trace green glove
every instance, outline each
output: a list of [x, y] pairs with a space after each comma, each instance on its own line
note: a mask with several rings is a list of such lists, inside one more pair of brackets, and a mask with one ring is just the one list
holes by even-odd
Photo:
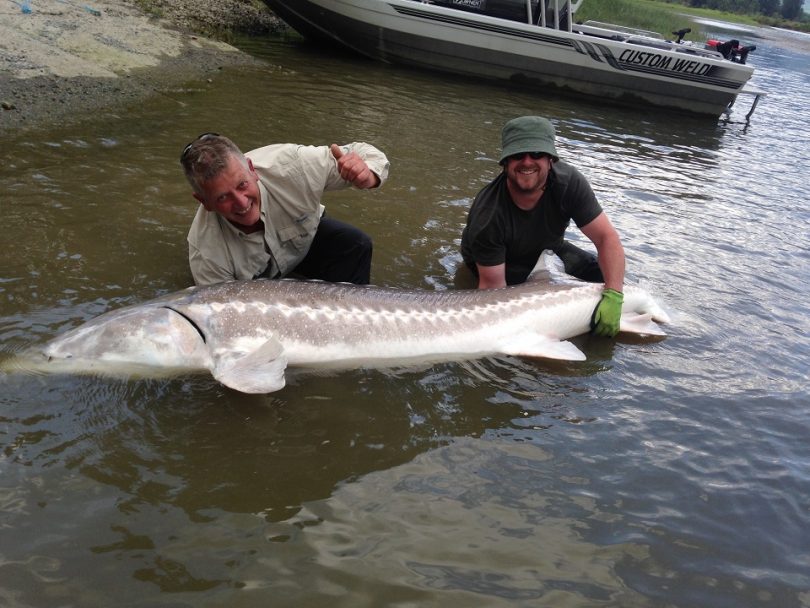
[[614, 337], [619, 331], [623, 299], [623, 293], [608, 288], [603, 290], [601, 299], [594, 310], [591, 320], [591, 333], [605, 337]]

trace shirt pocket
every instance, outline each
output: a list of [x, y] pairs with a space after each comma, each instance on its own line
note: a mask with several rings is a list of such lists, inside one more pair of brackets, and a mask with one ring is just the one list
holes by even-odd
[[278, 233], [281, 244], [285, 247], [292, 247], [299, 251], [306, 251], [310, 245], [313, 237], [317, 229], [319, 218], [314, 214], [305, 214], [296, 219], [291, 223], [278, 229]]

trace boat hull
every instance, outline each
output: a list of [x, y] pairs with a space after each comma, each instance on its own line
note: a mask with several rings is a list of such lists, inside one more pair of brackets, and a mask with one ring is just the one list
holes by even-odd
[[753, 72], [753, 67], [721, 59], [690, 54], [673, 43], [662, 43], [660, 48], [653, 48], [472, 13], [411, 0], [264, 0], [273, 11], [306, 38], [337, 43], [376, 60], [474, 77], [505, 81], [544, 90], [577, 93], [623, 103], [651, 105], [698, 114], [718, 116], [732, 103]]

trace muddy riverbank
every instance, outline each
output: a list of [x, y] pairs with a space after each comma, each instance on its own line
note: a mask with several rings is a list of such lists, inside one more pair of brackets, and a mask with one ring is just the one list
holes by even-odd
[[262, 4], [244, 0], [155, 0], [137, 3], [130, 0], [99, 0], [84, 4], [63, 0], [0, 0], [0, 133], [12, 133], [38, 126], [67, 123], [87, 119], [96, 113], [125, 107], [151, 95], [167, 93], [194, 79], [202, 79], [227, 66], [256, 63], [256, 59], [223, 41], [231, 33], [265, 34], [282, 28], [283, 24]]

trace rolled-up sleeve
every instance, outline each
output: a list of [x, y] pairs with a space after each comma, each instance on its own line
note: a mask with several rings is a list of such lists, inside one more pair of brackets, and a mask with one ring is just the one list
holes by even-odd
[[354, 142], [346, 146], [352, 151], [356, 152], [366, 163], [371, 171], [375, 173], [380, 180], [378, 187], [382, 186], [388, 178], [390, 164], [385, 154], [375, 147], [364, 142]]
[[[370, 144], [363, 142], [354, 142], [339, 146], [344, 153], [355, 152], [363, 159], [369, 168], [380, 180], [378, 187], [382, 186], [388, 178], [390, 163], [384, 153]], [[320, 153], [318, 158], [320, 162], [328, 163], [328, 176], [327, 181], [324, 185], [324, 191], [351, 187], [350, 183], [342, 179], [337, 168], [337, 161], [332, 154], [329, 146], [309, 149], [313, 152], [316, 150]]]

